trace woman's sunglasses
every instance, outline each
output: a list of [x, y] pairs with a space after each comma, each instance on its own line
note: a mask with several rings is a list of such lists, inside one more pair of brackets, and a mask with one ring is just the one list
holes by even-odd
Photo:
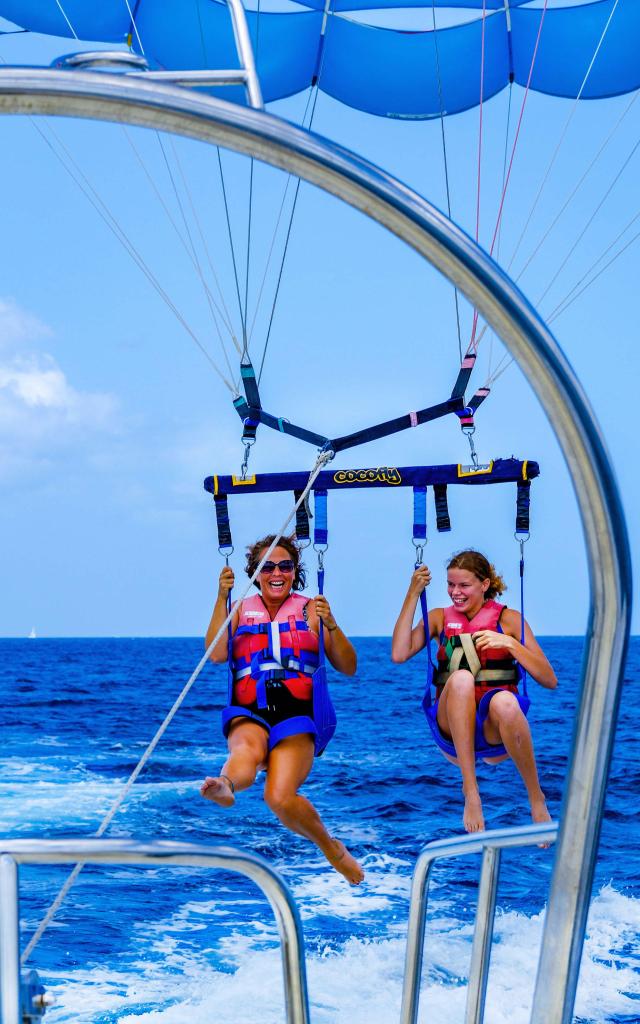
[[295, 566], [294, 561], [290, 559], [285, 560], [282, 560], [276, 563], [272, 561], [265, 562], [260, 571], [261, 574], [269, 575], [273, 573], [277, 567], [281, 573], [290, 573], [294, 571]]

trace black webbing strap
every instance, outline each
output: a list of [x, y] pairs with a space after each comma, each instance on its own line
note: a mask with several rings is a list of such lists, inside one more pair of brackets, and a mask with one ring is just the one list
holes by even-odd
[[531, 484], [530, 480], [519, 480], [517, 484], [516, 530], [516, 534], [528, 534], [530, 529], [530, 490]]
[[451, 524], [448, 507], [447, 492], [447, 485], [439, 483], [433, 485], [436, 516], [436, 525], [438, 532], [447, 532], [451, 530]]
[[214, 498], [218, 536], [219, 549], [228, 548], [233, 547], [228, 510], [228, 500], [226, 494], [216, 494]]
[[446, 401], [413, 413], [408, 413], [401, 416], [341, 437], [330, 440], [330, 448], [336, 452], [378, 439], [442, 417], [450, 413], [456, 413], [465, 406], [462, 398], [452, 396]]
[[451, 398], [460, 398], [464, 399], [464, 395], [472, 372], [475, 365], [476, 357], [476, 353], [471, 353], [467, 352], [463, 359], [451, 394]]
[[474, 413], [482, 403], [489, 395], [491, 389], [488, 387], [480, 387], [473, 395], [469, 402], [469, 407]]
[[[306, 500], [296, 508], [296, 525], [295, 532], [297, 541], [310, 541], [310, 535], [309, 513]], [[301, 490], [294, 490], [294, 496], [296, 505], [304, 491]]]
[[255, 372], [251, 361], [248, 357], [244, 357], [241, 363], [241, 376], [247, 403], [249, 407], [258, 409], [261, 408], [261, 402]]
[[266, 412], [261, 408], [248, 406], [246, 401], [242, 396], [234, 400], [233, 404], [244, 424], [247, 419], [255, 421], [278, 431], [308, 442], [317, 447], [322, 448], [328, 444], [329, 439], [323, 435], [318, 434], [300, 427], [283, 418], [276, 417]]

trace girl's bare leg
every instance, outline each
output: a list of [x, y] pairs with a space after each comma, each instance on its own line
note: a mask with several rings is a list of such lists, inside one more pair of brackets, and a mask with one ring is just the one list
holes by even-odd
[[269, 757], [264, 797], [268, 806], [287, 828], [315, 843], [333, 867], [353, 885], [359, 884], [364, 879], [364, 872], [358, 863], [341, 842], [330, 835], [313, 805], [307, 798], [299, 794], [298, 790], [308, 776], [314, 761], [314, 743], [310, 734], [300, 734], [281, 741], [271, 752]]
[[490, 743], [502, 743], [514, 762], [525, 784], [531, 809], [532, 820], [537, 824], [551, 820], [546, 804], [545, 797], [540, 787], [532, 739], [528, 722], [513, 694], [504, 691], [497, 694], [491, 699], [488, 717], [485, 723], [485, 735]]
[[482, 831], [485, 826], [475, 767], [475, 728], [476, 716], [475, 681], [472, 673], [466, 670], [457, 670], [451, 674], [438, 701], [437, 721], [444, 733], [450, 735], [456, 748], [456, 762], [462, 774], [462, 787], [465, 800], [463, 819], [464, 828], [468, 832]]
[[240, 718], [232, 720], [228, 740], [229, 755], [218, 777], [207, 777], [201, 787], [201, 795], [219, 805], [225, 807], [232, 806], [235, 801], [235, 792], [249, 788], [255, 780], [259, 767], [267, 762], [268, 750], [268, 738], [266, 730], [254, 722]]

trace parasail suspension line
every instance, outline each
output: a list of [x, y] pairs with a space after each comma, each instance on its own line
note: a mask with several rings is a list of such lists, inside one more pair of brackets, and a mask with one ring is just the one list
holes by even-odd
[[[95, 834], [96, 839], [101, 837], [109, 826], [132, 787], [208, 660], [213, 650], [229, 626], [236, 611], [251, 589], [263, 566], [287, 529], [299, 506], [303, 504], [312, 487], [316, 478], [324, 467], [334, 456], [334, 452], [326, 451], [319, 454], [310, 472], [306, 485], [294, 507], [281, 527], [272, 543], [265, 552], [241, 595], [230, 610], [224, 622], [221, 626], [149, 744], [111, 808], [104, 818]], [[83, 867], [83, 864], [77, 864], [69, 876], [26, 947], [21, 957], [22, 965], [26, 962], [58, 910]]]
[[232, 259], [236, 292], [243, 337], [243, 356], [246, 352], [247, 342], [246, 329], [241, 298], [238, 271], [230, 219], [229, 207], [228, 202], [221, 156], [220, 147], [216, 145], [216, 150], [219, 169], [228, 235]]
[[[135, 13], [131, 8], [129, 0], [125, 0], [125, 2], [130, 18], [133, 29], [142, 55], [145, 56], [145, 52], [137, 26], [135, 17]], [[138, 5], [136, 2], [136, 11]]]
[[[636, 92], [616, 122], [582, 175], [551, 222], [514, 280], [518, 282], [539, 251], [546, 239], [576, 195], [582, 185], [604, 151], [623, 120], [640, 94]], [[515, 253], [508, 268], [510, 268], [515, 257]]]
[[[220, 342], [229, 373], [233, 378], [233, 372], [221, 334], [217, 319], [215, 310], [221, 313], [207, 285], [189, 225], [163, 141], [160, 133], [156, 131], [156, 134], [180, 213], [192, 255], [192, 262], [200, 280]], [[181, 175], [182, 181], [189, 197], [192, 211], [197, 220], [197, 216], [180, 162], [174, 145], [171, 141], [173, 155]], [[228, 328], [232, 339], [236, 340], [233, 331], [229, 323]]]
[[565, 297], [548, 316], [547, 320], [549, 324], [568, 309], [570, 305], [594, 283], [600, 275], [606, 271], [640, 236], [639, 231], [621, 247], [593, 276], [581, 289], [580, 286], [603, 258], [613, 247], [640, 216], [640, 210], [627, 224], [614, 240], [573, 287]]
[[638, 139], [631, 150], [601, 199], [592, 213], [584, 227], [566, 254], [563, 260], [556, 270], [548, 285], [540, 296], [537, 304], [541, 303], [551, 289], [558, 275], [564, 268], [578, 245], [609, 196], [631, 160], [640, 146], [640, 139]]
[[[548, 0], [544, 0], [530, 67], [511, 152], [508, 169], [501, 196], [496, 223], [489, 252], [492, 256], [501, 223], [506, 195], [509, 183], [526, 104], [529, 93], [532, 76], [538, 52], [541, 35], [548, 4]], [[478, 319], [478, 313], [477, 308], [474, 312], [472, 334], [469, 349], [477, 352], [477, 344], [474, 344]], [[478, 171], [478, 208], [479, 202], [480, 180]], [[483, 28], [483, 55], [484, 53], [484, 26]], [[483, 0], [483, 15], [486, 1]], [[478, 214], [477, 231], [479, 224], [479, 207]], [[476, 242], [479, 236], [476, 232]]]
[[[439, 100], [442, 143], [448, 217], [452, 220], [448, 162], [444, 121], [444, 104], [442, 87], [440, 61], [435, 10], [435, 0], [432, 0], [432, 13], [434, 46], [435, 50]], [[460, 361], [463, 360], [458, 289], [454, 285], [454, 295], [459, 355]]]
[[79, 41], [79, 38], [60, 1], [61, 0], [56, 0], [56, 4], [64, 18], [75, 39]]
[[235, 395], [237, 391], [217, 365], [208, 351], [178, 309], [166, 291], [155, 276], [118, 221], [77, 163], [67, 147], [51, 125], [47, 124], [48, 131], [66, 157], [67, 163], [45, 132], [33, 118], [29, 118], [30, 122], [57, 159], [137, 265], [195, 343], [227, 388]]
[[[198, 269], [194, 255], [190, 249], [173, 216], [131, 135], [126, 126], [122, 125], [123, 132], [141, 168], [154, 192], [188, 257], [197, 272]], [[240, 349], [234, 334], [215, 271], [211, 268], [225, 312], [219, 307], [205, 281], [203, 283], [210, 304], [213, 303], [218, 314], [236, 347], [239, 353]], [[233, 376], [233, 370], [228, 359], [218, 321], [214, 315], [213, 317], [223, 353], [231, 376]], [[174, 149], [174, 153], [193, 212], [193, 204], [189, 190], [183, 174], [179, 160]], [[194, 217], [201, 233], [200, 226], [194, 211]]]
[[[515, 259], [549, 176], [565, 138], [569, 127], [599, 52], [606, 36], [614, 14], [619, 4], [619, 0], [615, 0], [608, 17], [574, 102], [561, 132], [560, 138], [553, 153], [531, 207], [526, 221], [519, 237], [507, 268], [508, 272]], [[566, 207], [565, 204], [546, 232], [520, 272], [520, 274], [526, 269], [557, 220]], [[584, 176], [572, 194], [571, 199], [584, 178]], [[613, 133], [611, 131], [607, 143]]]
[[[279, 273], [270, 315], [269, 322], [258, 375], [258, 385], [261, 380], [268, 346], [285, 263], [301, 181], [298, 177], [296, 185]], [[314, 78], [303, 117], [303, 125], [312, 95], [313, 99], [308, 127], [309, 132], [312, 126], [319, 94], [319, 85], [324, 66], [325, 54], [325, 36], [332, 0], [325, 0], [322, 27], [321, 25], [319, 60], [316, 74]]]

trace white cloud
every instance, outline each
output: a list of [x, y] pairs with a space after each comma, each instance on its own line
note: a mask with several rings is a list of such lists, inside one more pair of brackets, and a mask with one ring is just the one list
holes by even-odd
[[51, 328], [46, 325], [35, 316], [22, 309], [10, 299], [0, 297], [0, 350], [12, 348], [24, 342], [32, 342], [40, 338], [50, 337], [52, 333]]
[[87, 392], [76, 389], [52, 355], [35, 349], [37, 341], [52, 335], [51, 329], [10, 300], [0, 298], [0, 450], [3, 456], [3, 475], [18, 473], [52, 464], [56, 455], [73, 448], [77, 451], [87, 447], [88, 438], [98, 433], [112, 435], [119, 433], [118, 401], [114, 395], [103, 392]]

